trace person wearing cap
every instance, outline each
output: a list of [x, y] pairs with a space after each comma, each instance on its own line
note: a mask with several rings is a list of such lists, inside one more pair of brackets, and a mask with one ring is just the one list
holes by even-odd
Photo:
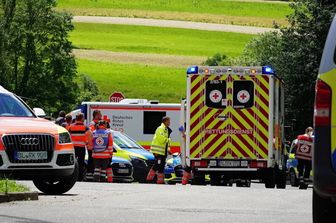
[[[109, 166], [110, 163], [113, 155], [113, 141], [112, 132], [108, 129], [106, 127], [106, 123], [103, 119], [98, 122], [97, 128], [93, 133], [93, 141], [92, 139], [93, 150], [92, 155], [94, 163], [94, 173], [93, 177], [95, 182], [105, 182], [107, 177], [106, 171]], [[112, 182], [112, 178], [108, 177], [109, 182]]]
[[149, 172], [147, 177], [147, 181], [153, 181], [155, 177], [156, 174], [157, 176], [157, 184], [164, 184], [164, 168], [166, 163], [166, 159], [169, 151], [170, 150], [169, 145], [171, 139], [169, 138], [172, 131], [169, 127], [170, 125], [170, 118], [168, 117], [163, 117], [162, 122], [162, 124], [156, 129], [151, 146], [151, 147], [150, 151], [154, 154], [155, 158], [155, 163]]
[[72, 142], [74, 146], [75, 150], [75, 155], [77, 159], [79, 170], [79, 176], [78, 180], [80, 181], [83, 180], [84, 169], [85, 165], [85, 157], [86, 149], [90, 150], [92, 146], [91, 141], [92, 137], [90, 129], [85, 125], [84, 124], [84, 114], [79, 112], [76, 116], [76, 120], [69, 128], [68, 126], [68, 130], [71, 136]]

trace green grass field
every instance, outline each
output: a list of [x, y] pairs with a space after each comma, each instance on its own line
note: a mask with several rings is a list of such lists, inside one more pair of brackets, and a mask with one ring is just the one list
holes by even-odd
[[216, 53], [219, 52], [232, 56], [236, 56], [241, 53], [245, 45], [254, 35], [206, 31], [169, 28], [120, 25], [94, 24], [76, 23], [75, 29], [71, 34], [71, 39], [76, 47], [84, 49], [92, 49], [105, 50], [117, 52], [127, 52], [150, 53], [176, 55], [199, 56], [211, 56]]
[[191, 21], [199, 21], [219, 23], [247, 25], [266, 26], [271, 27], [274, 21], [282, 25], [286, 25], [286, 15], [290, 14], [291, 10], [288, 4], [284, 4], [265, 2], [250, 2], [219, 0], [134, 0], [58, 0], [58, 10], [66, 10], [71, 12], [75, 15], [93, 15], [110, 16], [133, 17], [149, 18], [168, 19], [186, 20]]
[[96, 82], [99, 87], [102, 98], [107, 101], [110, 94], [115, 91], [120, 91], [124, 93], [127, 98], [138, 98], [157, 99], [163, 102], [179, 102], [180, 98], [185, 97], [185, 86], [186, 88], [185, 75], [186, 69], [170, 68], [155, 66], [149, 66], [138, 64], [121, 64], [77, 59], [79, 73], [88, 75]]

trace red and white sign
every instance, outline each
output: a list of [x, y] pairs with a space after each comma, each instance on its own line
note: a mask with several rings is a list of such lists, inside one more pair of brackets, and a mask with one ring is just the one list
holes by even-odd
[[245, 90], [242, 90], [238, 92], [237, 96], [237, 100], [241, 103], [246, 103], [250, 100], [250, 96], [249, 92]]
[[214, 103], [217, 103], [221, 101], [222, 99], [222, 93], [218, 90], [215, 90], [211, 91], [209, 96], [211, 101]]
[[125, 99], [125, 96], [120, 92], [115, 92], [111, 94], [110, 99], [109, 97], [110, 102], [119, 102], [124, 99]]

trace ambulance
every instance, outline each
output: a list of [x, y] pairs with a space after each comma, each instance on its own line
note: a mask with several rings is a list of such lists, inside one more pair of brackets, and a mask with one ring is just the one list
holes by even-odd
[[[109, 102], [82, 102], [80, 110], [86, 116], [86, 123], [91, 123], [93, 116], [93, 110], [100, 110], [103, 116], [107, 116], [110, 120], [110, 125], [112, 130], [119, 131], [125, 133], [129, 136], [137, 141], [140, 145], [149, 150], [156, 128], [161, 124], [163, 116], [169, 116], [171, 119], [171, 126], [172, 132], [171, 136], [172, 141], [170, 147], [172, 153], [180, 152], [180, 134], [178, 130], [179, 127], [181, 104], [165, 103], [160, 103], [157, 101], [152, 101], [145, 99], [125, 99], [117, 103]], [[76, 112], [72, 112], [73, 115]]]
[[[239, 180], [240, 186], [249, 186], [252, 179], [258, 179], [265, 183], [266, 188], [286, 188], [286, 176], [284, 155], [285, 151], [283, 146], [284, 138], [284, 83], [273, 71], [270, 67], [263, 67], [193, 66], [187, 69], [187, 95], [181, 110], [185, 111], [180, 123], [185, 123], [185, 142], [182, 152], [183, 164], [191, 168], [194, 176], [193, 184], [204, 184], [205, 175], [210, 175], [210, 184], [215, 185], [225, 185], [233, 180]], [[246, 185], [240, 183], [245, 181]]]

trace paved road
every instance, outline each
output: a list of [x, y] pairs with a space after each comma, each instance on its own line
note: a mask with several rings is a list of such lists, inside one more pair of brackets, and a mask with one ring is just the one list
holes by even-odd
[[145, 26], [164, 27], [178, 28], [191, 29], [213, 31], [228, 32], [232, 32], [250, 34], [258, 34], [270, 31], [274, 31], [276, 29], [247, 26], [230, 25], [209, 23], [196, 22], [169, 20], [150, 19], [136, 18], [110, 17], [94, 16], [74, 16], [73, 22], [94, 23], [112, 24], [133, 25]]
[[[61, 222], [81, 223], [88, 222], [151, 222], [169, 223], [174, 222], [189, 222], [196, 223], [201, 222], [248, 223], [277, 223], [284, 222], [307, 223], [311, 222], [311, 196], [312, 190], [302, 191], [295, 188], [291, 188], [284, 190], [266, 190], [263, 185], [253, 184], [251, 188], [222, 187], [203, 186], [161, 185], [131, 184], [108, 184], [86, 183], [77, 183], [70, 193], [63, 196], [40, 196], [38, 201], [16, 202], [4, 204], [0, 204], [0, 222], [48, 223]], [[28, 183], [33, 189], [32, 184]]]

